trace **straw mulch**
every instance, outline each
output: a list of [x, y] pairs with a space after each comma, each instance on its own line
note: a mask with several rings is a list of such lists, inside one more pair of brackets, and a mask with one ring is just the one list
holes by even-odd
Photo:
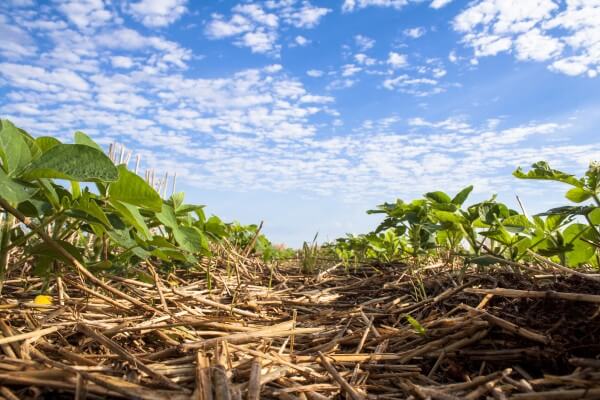
[[[346, 272], [340, 265], [314, 276], [303, 276], [292, 266], [270, 269], [255, 260], [239, 258], [229, 261], [229, 270], [213, 264], [210, 289], [204, 272], [181, 271], [158, 278], [156, 265], [140, 265], [147, 277], [156, 277], [155, 283], [105, 274], [102, 281], [118, 291], [110, 293], [77, 274], [65, 274], [50, 285], [53, 303], [45, 306], [32, 302], [43, 281], [12, 274], [5, 283], [0, 302], [0, 394], [5, 399], [64, 398], [189, 399], [460, 399], [600, 399], [600, 277], [590, 274], [570, 275], [536, 266], [538, 270], [501, 267], [453, 269], [438, 263], [415, 272], [404, 265], [364, 266]], [[114, 293], [127, 293], [128, 300]]]

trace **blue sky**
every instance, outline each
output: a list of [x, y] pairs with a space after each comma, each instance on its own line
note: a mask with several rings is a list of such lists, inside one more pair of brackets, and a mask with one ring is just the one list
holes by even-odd
[[178, 189], [187, 191], [188, 200], [207, 205], [207, 212], [246, 223], [265, 221], [265, 232], [276, 242], [298, 245], [318, 231], [322, 240], [369, 230], [378, 222], [364, 210], [396, 198], [410, 199], [431, 190], [454, 191], [473, 182], [475, 201], [495, 193], [511, 204], [518, 193], [532, 213], [562, 202], [558, 186], [516, 180], [509, 175], [515, 167], [543, 159], [572, 172], [582, 172], [590, 161], [600, 159], [600, 4], [599, 0], [369, 0], [311, 1], [61, 0], [42, 2], [31, 0], [3, 0], [0, 5], [0, 113], [35, 135], [56, 135], [68, 140], [74, 130], [83, 130], [104, 145], [117, 141], [141, 156], [144, 168], [178, 173]]

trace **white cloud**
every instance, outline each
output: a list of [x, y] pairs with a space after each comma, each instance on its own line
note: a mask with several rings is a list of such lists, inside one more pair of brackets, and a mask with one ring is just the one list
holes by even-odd
[[306, 74], [309, 76], [315, 78], [323, 76], [324, 72], [319, 70], [311, 69], [306, 72]]
[[357, 66], [353, 64], [347, 64], [342, 66], [341, 75], [344, 77], [349, 77], [354, 75], [362, 70], [362, 68]]
[[252, 30], [254, 27], [250, 20], [243, 16], [238, 14], [233, 15], [231, 19], [228, 21], [223, 20], [223, 16], [219, 14], [213, 14], [212, 19], [208, 24], [205, 31], [209, 38], [220, 39], [240, 34]]
[[14, 24], [9, 23], [8, 19], [4, 15], [0, 14], [0, 36], [3, 40], [0, 40], [0, 55], [9, 59], [18, 59], [34, 55], [37, 51], [37, 47], [28, 33], [24, 30]]
[[264, 68], [264, 71], [271, 74], [279, 72], [283, 69], [282, 65], [278, 64], [273, 64]]
[[111, 63], [113, 67], [118, 68], [122, 68], [127, 69], [131, 68], [134, 64], [134, 61], [129, 57], [121, 56], [115, 56], [111, 57]]
[[453, 1], [454, 0], [434, 0], [430, 3], [430, 7], [435, 9], [439, 9], [446, 6], [447, 5]]
[[246, 47], [250, 48], [253, 53], [266, 53], [271, 52], [278, 49], [278, 46], [276, 45], [277, 39], [277, 33], [272, 31], [267, 31], [260, 29], [258, 29], [255, 31], [245, 33], [242, 37], [238, 39], [235, 43], [240, 45]]
[[447, 73], [447, 71], [445, 69], [441, 68], [433, 68], [432, 73], [433, 76], [438, 79], [444, 77]]
[[448, 55], [448, 60], [453, 63], [456, 63], [458, 60], [458, 58], [455, 51], [453, 49]]
[[548, 63], [551, 70], [574, 76], [586, 74], [591, 77], [595, 77], [600, 66], [600, 3], [594, 0], [570, 0], [560, 3], [553, 0], [480, 0], [472, 3], [454, 19], [453, 25], [456, 30], [464, 34], [463, 42], [474, 49], [475, 58], [513, 52], [519, 60], [528, 60]]
[[0, 63], [0, 76], [3, 76], [12, 86], [39, 91], [57, 92], [63, 89], [70, 89], [78, 91], [86, 91], [89, 87], [88, 82], [75, 72], [63, 68], [52, 70], [47, 70], [41, 67], [9, 63]]
[[258, 24], [263, 25], [270, 28], [277, 28], [279, 24], [279, 20], [278, 16], [272, 13], [268, 13], [263, 10], [258, 4], [240, 4], [233, 7], [232, 11], [245, 15], [251, 19]]
[[517, 58], [524, 60], [544, 61], [555, 57], [561, 53], [564, 46], [561, 41], [553, 37], [541, 34], [540, 29], [534, 28], [526, 33], [518, 36], [515, 42], [515, 45], [517, 53]]
[[298, 9], [291, 6], [286, 6], [282, 8], [281, 14], [283, 19], [288, 23], [297, 28], [312, 28], [319, 24], [322, 18], [330, 12], [332, 11], [327, 8], [313, 6], [308, 2], [304, 1]]
[[68, 17], [71, 22], [81, 29], [90, 28], [96, 28], [104, 25], [115, 18], [112, 12], [107, 9], [103, 0], [58, 0], [58, 9]]
[[187, 10], [185, 6], [188, 0], [142, 0], [138, 2], [130, 4], [127, 9], [133, 16], [137, 20], [146, 26], [151, 27], [163, 27], [171, 24], [180, 18]]
[[367, 55], [362, 53], [359, 53], [354, 55], [354, 60], [355, 58], [356, 62], [362, 65], [368, 66], [372, 66], [376, 64], [377, 64], [377, 60], [368, 56]]
[[182, 68], [186, 68], [186, 61], [191, 58], [191, 52], [179, 46], [177, 43], [169, 41], [157, 36], [144, 36], [132, 29], [126, 28], [119, 28], [94, 36], [93, 40], [97, 46], [110, 49], [135, 50], [153, 52], [153, 56], [150, 59], [158, 69], [165, 69], [172, 65]]
[[314, 95], [306, 94], [308, 95], [304, 95], [300, 98], [300, 102], [305, 103], [330, 103], [334, 102], [334, 98], [330, 96], [326, 96]]
[[389, 52], [387, 62], [391, 67], [395, 69], [404, 67], [408, 65], [407, 57], [406, 55], [395, 52]]
[[426, 33], [426, 29], [422, 27], [416, 27], [414, 28], [406, 29], [403, 31], [404, 35], [408, 36], [412, 38], [416, 39], [422, 36]]
[[[582, 74], [589, 70], [586, 61], [576, 57], [571, 57], [569, 58], [563, 58], [553, 62], [550, 67], [553, 70], [572, 76], [577, 76]], [[594, 75], [590, 77], [596, 77]]]
[[409, 3], [409, 0], [344, 0], [342, 7], [342, 12], [351, 12], [356, 9], [360, 9], [373, 6], [380, 7], [391, 7], [397, 9], [399, 9]]
[[309, 44], [310, 42], [310, 40], [309, 40], [303, 36], [299, 35], [294, 38], [294, 42], [299, 46], [305, 46]]
[[375, 44], [375, 40], [366, 36], [358, 34], [360, 35], [354, 35], [354, 40], [356, 45], [359, 49], [361, 51], [366, 51], [372, 48]]
[[389, 90], [397, 90], [420, 97], [439, 93], [443, 91], [443, 89], [436, 86], [440, 83], [437, 80], [429, 78], [413, 78], [406, 74], [405, 74], [392, 78], [385, 79], [383, 83], [383, 87]]
[[[249, 47], [252, 52], [278, 55], [281, 47], [278, 43], [280, 25], [286, 25], [306, 29], [315, 27], [331, 10], [326, 8], [316, 7], [307, 1], [289, 0], [279, 2], [270, 0], [260, 4], [256, 3], [240, 4], [233, 7], [231, 16], [228, 20], [221, 14], [213, 14], [205, 29], [206, 35], [212, 39], [234, 38], [234, 44], [241, 47]], [[301, 35], [296, 35], [295, 44], [302, 46], [308, 44], [308, 40]]]

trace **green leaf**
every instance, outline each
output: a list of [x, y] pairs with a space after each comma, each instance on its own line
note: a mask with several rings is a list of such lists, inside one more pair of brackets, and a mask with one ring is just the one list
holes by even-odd
[[572, 250], [565, 253], [567, 266], [576, 267], [586, 263], [594, 256], [596, 251], [595, 247], [580, 239], [583, 238], [593, 241], [594, 237], [593, 232], [589, 226], [582, 224], [572, 224], [564, 230], [563, 235], [566, 242], [572, 245]]
[[77, 144], [86, 145], [88, 146], [96, 149], [103, 152], [103, 150], [100, 145], [99, 145], [94, 141], [87, 135], [84, 133], [80, 131], [76, 131], [74, 134], [74, 142]]
[[178, 244], [185, 250], [192, 253], [198, 253], [204, 250], [208, 250], [208, 244], [205, 237], [198, 229], [191, 227], [180, 227], [177, 229], [173, 230], [174, 237]]
[[53, 147], [62, 143], [57, 139], [53, 137], [46, 136], [42, 136], [35, 139], [35, 141], [38, 147], [41, 151], [43, 153], [44, 153]]
[[462, 206], [472, 191], [474, 186], [470, 185], [463, 189], [452, 199], [452, 203], [458, 206]]
[[[53, 247], [44, 242], [36, 245], [31, 248], [27, 249], [27, 252], [32, 255], [39, 257], [50, 257], [54, 259], [59, 260], [67, 264], [71, 264], [70, 260], [65, 257], [62, 253], [58, 251]], [[83, 263], [84, 261], [83, 257], [79, 249], [74, 246], [68, 242], [60, 240], [57, 240], [56, 243], [58, 244], [72, 256], [80, 262]]]
[[563, 214], [551, 214], [553, 215], [548, 215], [545, 222], [546, 226], [546, 229], [551, 232], [561, 227], [567, 217], [567, 215]]
[[60, 144], [51, 148], [39, 158], [28, 165], [22, 175], [23, 179], [53, 178], [87, 182], [92, 181], [116, 181], [118, 178], [118, 171], [110, 159], [102, 152], [89, 146], [78, 144]]
[[468, 259], [468, 262], [481, 266], [488, 266], [497, 264], [501, 264], [505, 261], [501, 259], [496, 257], [487, 255], [482, 255], [484, 256], [479, 256]]
[[180, 192], [176, 193], [173, 193], [170, 198], [173, 207], [175, 211], [178, 211], [178, 209], [183, 203], [185, 195], [184, 192]]
[[596, 225], [600, 225], [600, 207], [596, 207], [598, 208], [594, 208], [591, 212], [588, 213], [588, 217], [592, 224]]
[[574, 176], [555, 169], [551, 169], [547, 162], [542, 161], [532, 164], [532, 169], [526, 173], [519, 167], [513, 173], [514, 176], [520, 179], [551, 180], [564, 183], [581, 188], [585, 185], [582, 180], [578, 179]]
[[24, 130], [20, 128], [17, 128], [17, 129], [28, 146], [30, 151], [31, 157], [31, 159], [34, 159], [40, 156], [42, 152], [38, 145], [37, 144], [34, 138]]
[[533, 228], [534, 224], [527, 219], [524, 215], [512, 215], [502, 220], [502, 225], [507, 228], [517, 228], [521, 231], [527, 228]]
[[0, 168], [0, 196], [8, 201], [11, 205], [15, 206], [31, 198], [37, 191], [37, 189], [25, 186], [15, 181], [11, 178]]
[[425, 335], [426, 331], [424, 327], [414, 318], [408, 314], [404, 316], [406, 319], [415, 331], [420, 335]]
[[162, 206], [162, 200], [159, 194], [146, 182], [140, 177], [127, 169], [125, 165], [118, 166], [118, 180], [110, 184], [108, 190], [108, 196], [111, 201], [119, 201], [124, 202], [155, 211], [160, 213]]
[[52, 213], [52, 207], [49, 202], [33, 198], [23, 202], [18, 205], [18, 210], [22, 212], [25, 216], [30, 217], [41, 218]]
[[425, 194], [425, 197], [437, 203], [442, 203], [446, 204], [452, 202], [451, 198], [445, 193], [441, 191], [436, 191], [434, 192], [430, 192]]
[[111, 203], [119, 212], [124, 220], [130, 225], [136, 228], [139, 235], [145, 240], [151, 240], [151, 235], [149, 229], [137, 207], [128, 203], [115, 201]]
[[565, 196], [568, 199], [576, 203], [580, 203], [585, 201], [589, 199], [594, 195], [585, 189], [579, 187], [575, 187], [567, 192]]
[[15, 172], [21, 169], [31, 161], [32, 157], [31, 151], [25, 136], [8, 120], [0, 120], [0, 159], [2, 162], [2, 169], [10, 176], [15, 176]]
[[166, 204], [162, 204], [161, 212], [156, 214], [157, 219], [165, 226], [173, 230], [177, 229], [179, 227], [175, 213], [172, 207]]
[[89, 194], [85, 194], [85, 195], [81, 197], [72, 205], [73, 209], [82, 211], [92, 216], [102, 223], [109, 228], [111, 226], [110, 222], [108, 218], [100, 206], [93, 199], [89, 198]]
[[454, 223], [459, 224], [463, 222], [463, 218], [459, 215], [450, 212], [437, 210], [433, 210], [432, 212], [437, 218], [440, 222], [447, 223]]
[[211, 216], [204, 225], [204, 231], [217, 238], [221, 238], [227, 236], [227, 227], [219, 218], [215, 216]]
[[96, 262], [91, 264], [88, 264], [87, 268], [93, 273], [97, 274], [102, 272], [107, 271], [113, 268], [113, 264], [111, 261], [107, 260], [103, 260], [103, 261]]

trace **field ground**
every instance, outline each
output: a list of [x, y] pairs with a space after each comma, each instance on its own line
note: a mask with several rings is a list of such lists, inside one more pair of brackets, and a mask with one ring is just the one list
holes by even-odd
[[26, 398], [255, 399], [485, 399], [567, 399], [600, 398], [600, 295], [600, 277], [591, 274], [569, 275], [550, 266], [468, 268], [453, 268], [434, 263], [415, 272], [404, 265], [365, 265], [346, 271], [342, 266], [330, 267], [313, 276], [301, 275], [294, 264], [271, 269], [255, 259], [237, 257], [213, 262], [209, 286], [204, 272], [179, 271], [159, 278], [150, 265], [139, 265], [148, 279], [137, 280], [105, 275], [102, 280], [116, 291], [111, 293], [76, 274], [67, 274], [51, 283], [52, 303], [46, 306], [33, 301], [41, 279], [10, 274], [4, 284], [0, 309], [0, 395], [7, 399]]

